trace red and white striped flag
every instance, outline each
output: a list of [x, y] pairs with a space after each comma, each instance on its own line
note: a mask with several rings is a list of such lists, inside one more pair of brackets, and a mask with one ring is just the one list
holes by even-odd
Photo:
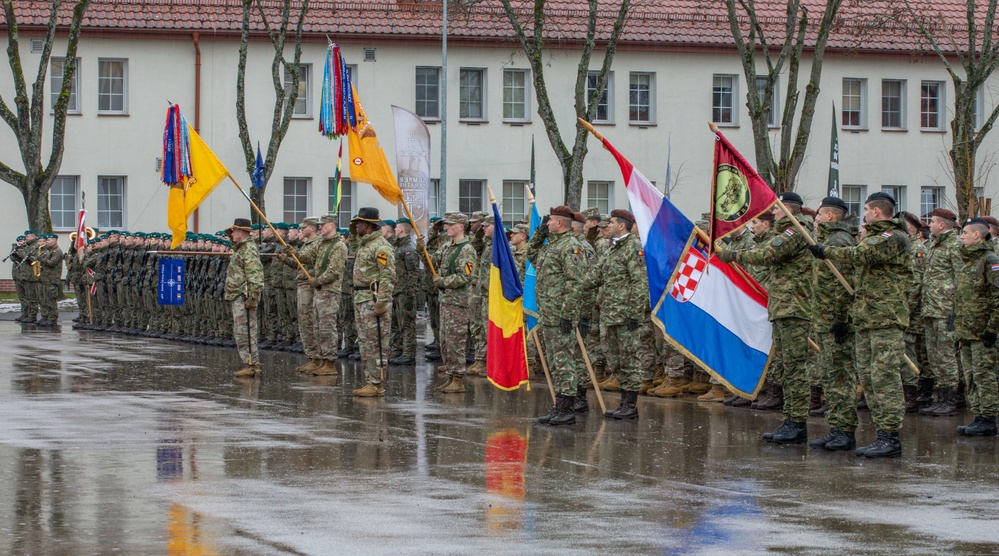
[[94, 270], [88, 267], [86, 271], [92, 282], [90, 289], [90, 296], [95, 295], [97, 291], [97, 286], [95, 278], [96, 274]]
[[87, 238], [85, 220], [87, 209], [80, 209], [79, 213], [77, 229], [77, 234], [75, 246], [78, 252], [79, 252], [85, 247]]

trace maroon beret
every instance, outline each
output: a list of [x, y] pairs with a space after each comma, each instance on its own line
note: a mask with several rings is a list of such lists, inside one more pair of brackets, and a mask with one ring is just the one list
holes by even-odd
[[756, 218], [765, 221], [774, 222], [775, 218], [772, 212], [768, 211], [759, 214]]
[[998, 220], [994, 217], [990, 215], [991, 216], [986, 216], [985, 215], [984, 220], [989, 223], [990, 226], [994, 226], [999, 227], [999, 220]]
[[945, 208], [939, 207], [934, 209], [930, 214], [931, 217], [935, 216], [952, 221], [952, 222], [956, 222], [957, 216], [954, 212]]
[[633, 223], [635, 222], [635, 217], [630, 211], [622, 209], [616, 209], [611, 211], [610, 217], [628, 221], [628, 222]]
[[902, 214], [904, 219], [910, 224], [918, 230], [923, 225], [921, 221], [918, 216], [913, 213], [906, 211], [902, 212]]
[[583, 223], [587, 222], [585, 217], [582, 213], [578, 212], [573, 212], [573, 218], [574, 218], [576, 222]]
[[550, 216], [557, 216], [567, 218], [571, 220], [575, 219], [574, 211], [566, 205], [560, 205], [562, 206], [557, 206], [550, 209]]

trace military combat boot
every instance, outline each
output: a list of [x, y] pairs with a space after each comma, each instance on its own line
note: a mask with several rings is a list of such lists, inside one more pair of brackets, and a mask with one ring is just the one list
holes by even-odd
[[824, 436], [809, 442], [809, 446], [816, 449], [824, 449], [830, 451], [838, 451], [853, 450], [856, 446], [855, 434], [852, 432], [846, 432], [834, 427]]
[[447, 367], [444, 365], [439, 365], [437, 368], [438, 373], [446, 373], [447, 371]]
[[934, 380], [933, 378], [919, 378], [919, 388], [917, 400], [920, 407], [925, 407], [931, 404], [933, 400], [933, 395], [932, 397]]
[[629, 420], [638, 419], [637, 405], [638, 391], [622, 391], [622, 407], [615, 411], [611, 418], [619, 420]]
[[655, 390], [653, 395], [660, 397], [674, 397], [680, 395], [684, 392], [691, 382], [689, 378], [685, 377], [667, 377], [660, 387]]
[[653, 380], [642, 380], [639, 390], [639, 395], [648, 395], [648, 392], [654, 388]]
[[318, 367], [311, 371], [311, 374], [318, 376], [325, 376], [334, 375], [338, 374], [338, 370], [336, 367], [335, 361], [329, 360], [321, 360], [321, 363]]
[[363, 387], [352, 391], [353, 395], [359, 397], [380, 397], [384, 396], [384, 387], [380, 384], [374, 384], [369, 382]]
[[466, 375], [474, 376], [478, 376], [486, 372], [486, 364], [484, 360], [477, 360], [466, 369]]
[[259, 366], [255, 364], [251, 364], [235, 372], [233, 376], [242, 377], [253, 377], [259, 374], [260, 370]]
[[938, 403], [935, 405], [920, 411], [921, 414], [937, 417], [948, 416], [954, 416], [958, 414], [957, 401], [958, 391], [954, 388], [939, 388]]
[[772, 432], [763, 436], [764, 441], [780, 444], [799, 444], [807, 442], [807, 427], [805, 422], [796, 422], [789, 420], [785, 420], [782, 425]]
[[704, 402], [721, 402], [725, 401], [727, 389], [721, 384], [714, 384], [710, 391], [697, 397], [697, 401]]
[[589, 413], [589, 408], [587, 398], [587, 388], [583, 387], [579, 387], [573, 400], [572, 409], [574, 413]]
[[457, 376], [453, 376], [451, 382], [442, 389], [440, 393], [447, 394], [465, 393], [464, 377], [459, 375]]
[[917, 400], [918, 396], [918, 385], [903, 385], [903, 391], [906, 409], [906, 413], [911, 413], [919, 411], [919, 404]]
[[960, 426], [958, 432], [967, 436], [981, 436], [992, 437], [997, 436], [997, 428], [996, 417], [990, 417], [978, 416], [975, 421], [966, 427], [964, 427], [964, 432], [960, 431]]
[[812, 412], [818, 410], [822, 406], [823, 392], [823, 388], [816, 386], [812, 386], [810, 390], [809, 404], [808, 406], [809, 414], [812, 414]]
[[548, 424], [554, 426], [575, 424], [576, 420], [572, 407], [575, 397], [573, 396], [562, 396], [558, 401], [556, 405], [555, 414], [550, 419]]
[[753, 409], [764, 410], [773, 410], [782, 409], [784, 399], [782, 387], [776, 384], [772, 384], [768, 386], [767, 396], [752, 405]]
[[296, 368], [297, 371], [301, 373], [310, 373], [317, 369], [321, 364], [323, 360], [315, 359], [310, 359], [308, 362]]
[[614, 392], [620, 390], [620, 384], [615, 374], [611, 374], [608, 378], [599, 384], [600, 389], [603, 391]]
[[708, 382], [702, 379], [697, 380], [692, 382], [688, 385], [686, 391], [691, 394], [699, 395], [708, 393], [712, 389], [712, 385]]
[[895, 458], [901, 456], [901, 444], [898, 432], [891, 432], [882, 430], [878, 430], [876, 440], [869, 445], [855, 449], [855, 455], [871, 458]]
[[445, 380], [445, 381], [435, 387], [435, 391], [436, 391], [440, 392], [441, 391], [449, 385], [451, 384], [452, 380], [452, 376], [448, 375]]
[[548, 424], [552, 418], [556, 416], [558, 412], [559, 403], [563, 396], [560, 394], [556, 394], [556, 399], [555, 403], [549, 413], [538, 418], [538, 422], [541, 424]]
[[956, 429], [957, 433], [961, 435], [965, 435], [968, 428], [972, 427], [977, 426], [982, 418], [981, 416], [975, 416], [975, 417], [971, 424], [958, 426]]
[[626, 409], [627, 402], [627, 398], [624, 392], [622, 392], [619, 405], [617, 408], [605, 411], [604, 416], [607, 418], [613, 418], [616, 413], [622, 411]]

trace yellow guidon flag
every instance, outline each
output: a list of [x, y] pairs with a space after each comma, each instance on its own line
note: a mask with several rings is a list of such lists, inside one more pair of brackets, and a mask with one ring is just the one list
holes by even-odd
[[189, 124], [186, 129], [189, 138], [188, 145], [190, 165], [190, 175], [179, 175], [180, 180], [170, 185], [168, 204], [168, 225], [173, 233], [171, 249], [178, 247], [186, 237], [188, 218], [204, 200], [229, 174], [227, 169]]
[[389, 165], [385, 153], [380, 145], [376, 134], [362, 107], [356, 92], [352, 87], [356, 117], [356, 125], [348, 130], [348, 145], [350, 157], [350, 177], [352, 181], [370, 183], [382, 197], [393, 205], [397, 205], [403, 201], [403, 195], [395, 176]]

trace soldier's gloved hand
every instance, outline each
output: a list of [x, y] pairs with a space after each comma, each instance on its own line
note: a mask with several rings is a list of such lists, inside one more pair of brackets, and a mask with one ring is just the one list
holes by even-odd
[[581, 336], [586, 337], [590, 332], [590, 318], [581, 318], [578, 323], [578, 330]]
[[825, 248], [824, 244], [819, 243], [814, 245], [808, 245], [808, 249], [816, 259], [825, 259], [826, 257], [824, 252]]
[[846, 342], [849, 338], [850, 332], [848, 325], [844, 323], [834, 323], [831, 328], [830, 332], [834, 333], [834, 338], [837, 344], [842, 344]]
[[245, 301], [244, 306], [246, 310], [255, 310], [258, 306], [258, 300], [251, 297], [248, 297]]
[[424, 240], [423, 237], [419, 237], [416, 241], [416, 247], [419, 252], [425, 252], [426, 250], [426, 245]]
[[308, 279], [308, 283], [314, 288], [318, 288], [320, 287], [320, 283], [318, 281], [315, 277], [311, 277]]
[[435, 275], [432, 280], [433, 280], [433, 286], [438, 289], [444, 289], [442, 284], [440, 275]]
[[389, 309], [389, 304], [386, 302], [376, 302], [374, 307], [374, 311], [373, 311], [376, 316], [382, 316], [388, 313]]
[[572, 332], [573, 326], [571, 321], [567, 319], [560, 319], [560, 331], [564, 334], [568, 334]]
[[543, 237], [547, 237], [549, 233], [548, 225], [550, 221], [550, 215], [545, 215], [542, 219], [541, 224], [536, 228], [535, 233]]
[[591, 242], [596, 240], [599, 233], [599, 229], [597, 226], [593, 226], [587, 231], [586, 238]]
[[996, 344], [997, 336], [993, 331], [986, 330], [981, 334], [981, 338], [986, 348], [993, 348]]
[[946, 324], [946, 331], [955, 331], [955, 313], [951, 313], [947, 315]]
[[277, 254], [276, 257], [280, 262], [284, 263], [289, 259], [288, 255], [282, 252]]
[[717, 252], [716, 254], [720, 260], [726, 263], [732, 263], [736, 261], [738, 251], [736, 250], [723, 249], [723, 250]]
[[640, 325], [639, 321], [637, 319], [627, 318], [626, 323], [627, 329], [632, 332], [637, 331]]

